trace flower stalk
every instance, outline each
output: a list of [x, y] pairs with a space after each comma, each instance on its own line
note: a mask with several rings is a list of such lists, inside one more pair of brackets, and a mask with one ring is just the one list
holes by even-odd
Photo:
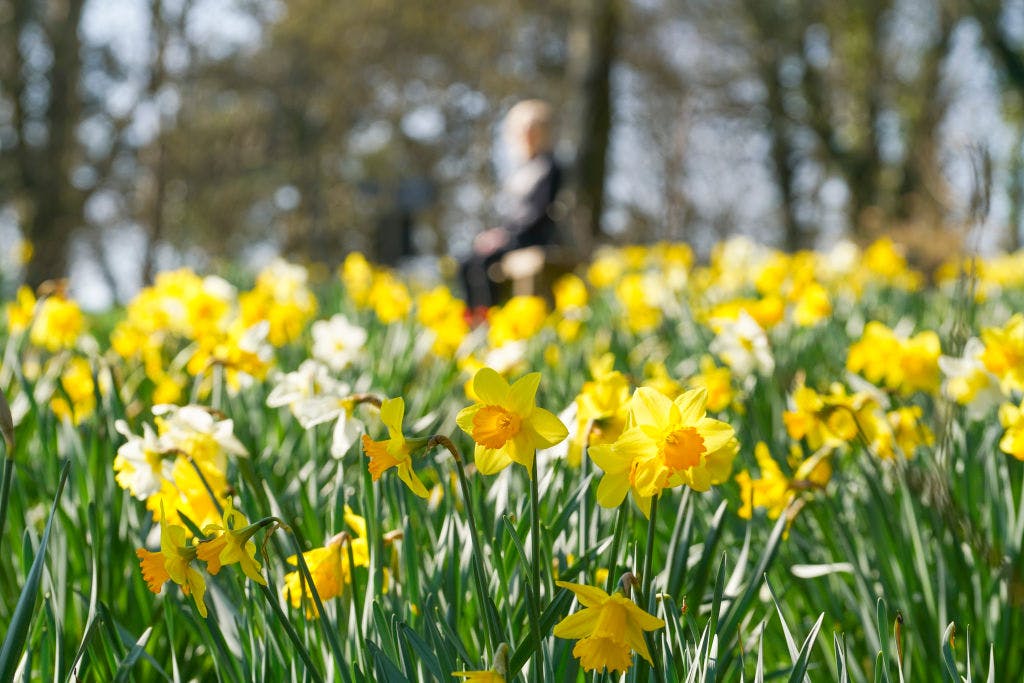
[[460, 452], [450, 438], [444, 435], [436, 434], [427, 439], [426, 450], [429, 451], [438, 446], [442, 446], [447, 449], [454, 459], [466, 510], [467, 519], [470, 529], [475, 585], [487, 627], [485, 632], [488, 647], [493, 653], [498, 644], [503, 641], [499, 619], [493, 608], [486, 589], [486, 575], [483, 562], [483, 554], [468, 480], [463, 459]]
[[540, 515], [539, 474], [537, 466], [536, 457], [534, 457], [533, 471], [530, 477], [531, 517], [531, 536], [532, 572], [531, 581], [534, 598], [530, 603], [531, 619], [535, 650], [534, 681], [542, 681], [543, 664], [544, 658], [543, 654], [542, 635], [540, 629], [540, 601], [541, 597], [540, 580], [541, 555], [540, 548]]

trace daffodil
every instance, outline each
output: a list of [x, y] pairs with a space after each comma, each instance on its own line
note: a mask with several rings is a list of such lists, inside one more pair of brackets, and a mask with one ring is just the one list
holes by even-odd
[[511, 385], [493, 369], [486, 367], [479, 370], [473, 378], [472, 389], [479, 402], [461, 410], [456, 417], [459, 427], [473, 438], [475, 445], [474, 458], [477, 469], [483, 474], [495, 474], [514, 462], [522, 464], [533, 477], [535, 450], [550, 448], [566, 438], [568, 431], [564, 424], [552, 413], [535, 405], [535, 397], [541, 378], [540, 372], [527, 374]]
[[982, 359], [986, 349], [985, 345], [980, 339], [973, 337], [965, 344], [961, 357], [940, 356], [938, 363], [946, 378], [942, 386], [943, 393], [949, 398], [966, 407], [967, 416], [973, 420], [981, 420], [995, 407], [1001, 403], [1003, 396], [998, 377], [989, 371]]
[[847, 368], [850, 372], [859, 373], [871, 382], [882, 385], [907, 397], [918, 390], [930, 392], [939, 387], [939, 360], [941, 349], [938, 335], [933, 331], [924, 331], [912, 337], [899, 334], [877, 321], [871, 321], [866, 325], [861, 339], [850, 346], [847, 361]]
[[1000, 423], [1006, 430], [999, 444], [1001, 450], [1020, 460], [1024, 460], [1024, 401], [1018, 406], [1008, 403], [1001, 406], [999, 412]]
[[380, 410], [381, 420], [388, 430], [389, 438], [382, 441], [374, 441], [364, 434], [362, 440], [363, 449], [369, 459], [369, 470], [374, 481], [378, 480], [383, 472], [393, 467], [397, 468], [398, 476], [415, 494], [423, 498], [428, 498], [428, 491], [412, 469], [411, 453], [412, 445], [402, 433], [402, 423], [404, 415], [404, 400], [400, 397], [383, 401]]
[[[829, 452], [824, 449], [808, 458], [794, 461], [794, 473], [791, 478], [785, 475], [764, 442], [758, 442], [754, 451], [760, 473], [756, 480], [745, 470], [737, 474], [735, 479], [740, 488], [741, 506], [737, 513], [741, 518], [750, 519], [754, 508], [766, 508], [769, 519], [777, 519], [801, 489], [812, 487], [824, 487], [830, 478], [832, 469], [827, 457]], [[797, 448], [797, 458], [801, 457]]]
[[30, 329], [30, 339], [33, 344], [53, 352], [73, 348], [86, 329], [86, 321], [77, 303], [57, 295], [46, 298], [37, 306], [35, 318]]
[[589, 445], [613, 443], [624, 429], [628, 413], [627, 407], [630, 395], [629, 381], [622, 373], [614, 370], [614, 355], [609, 353], [593, 360], [590, 365], [592, 381], [585, 382], [575, 401], [576, 415], [576, 428], [568, 447], [567, 459], [570, 465], [577, 466], [581, 463], [583, 449]]
[[261, 573], [261, 564], [255, 559], [256, 545], [250, 538], [264, 525], [258, 523], [250, 525], [243, 514], [232, 507], [229, 501], [225, 507], [222, 524], [207, 525], [203, 530], [204, 534], [213, 537], [197, 545], [197, 557], [207, 564], [207, 571], [215, 576], [223, 565], [238, 563], [245, 575], [260, 584], [267, 585]]
[[590, 447], [590, 457], [604, 472], [597, 493], [598, 503], [605, 507], [617, 507], [630, 489], [641, 510], [648, 514], [651, 499], [665, 488], [686, 485], [698, 491], [704, 491], [728, 478], [738, 447], [733, 428], [725, 423], [706, 416], [707, 393], [702, 389], [687, 391], [673, 401], [654, 389], [639, 387], [631, 399], [628, 427], [614, 444]]
[[31, 288], [23, 285], [18, 289], [15, 301], [5, 304], [5, 310], [7, 319], [8, 331], [12, 334], [18, 334], [23, 332], [31, 325], [35, 312], [37, 300]]
[[55, 394], [51, 401], [51, 407], [57, 417], [63, 420], [70, 420], [73, 424], [78, 425], [93, 414], [96, 404], [95, 384], [93, 380], [92, 369], [88, 360], [81, 357], [76, 357], [69, 360], [63, 370], [58, 382], [63, 391]]
[[140, 500], [144, 500], [160, 491], [163, 480], [171, 478], [173, 465], [171, 450], [147, 423], [143, 425], [143, 435], [140, 437], [130, 432], [128, 425], [124, 420], [116, 420], [115, 429], [127, 439], [126, 443], [119, 447], [114, 462], [115, 480], [124, 489]]
[[[313, 586], [323, 602], [343, 594], [345, 584], [351, 583], [352, 567], [349, 562], [349, 546], [351, 546], [352, 559], [355, 566], [369, 567], [369, 553], [365, 520], [345, 506], [345, 521], [356, 534], [354, 538], [347, 533], [341, 533], [328, 540], [325, 546], [302, 553], [313, 581]], [[306, 614], [311, 618], [318, 616], [312, 598], [312, 589], [304, 580], [300, 571], [293, 571], [285, 575], [281, 594], [296, 609], [306, 601]], [[288, 564], [297, 565], [299, 560], [293, 555], [286, 559]]]
[[512, 298], [501, 307], [493, 310], [490, 315], [489, 320], [488, 340], [490, 345], [495, 348], [500, 347], [508, 343], [528, 340], [541, 330], [547, 317], [547, 304], [543, 298], [535, 296], [517, 296]]
[[335, 421], [330, 452], [334, 458], [342, 458], [365, 431], [363, 423], [354, 416], [354, 405], [349, 386], [331, 377], [327, 366], [314, 359], [306, 359], [295, 371], [277, 376], [275, 385], [266, 399], [267, 406], [276, 408], [287, 405], [302, 427], [308, 430], [319, 424]]
[[862, 436], [872, 442], [878, 432], [880, 408], [875, 398], [866, 392], [847, 393], [846, 388], [838, 383], [832, 383], [828, 394], [821, 394], [801, 384], [795, 390], [792, 399], [793, 410], [783, 413], [783, 421], [791, 438], [798, 440], [806, 438], [810, 449], [817, 450], [824, 446], [833, 449], [852, 443]]
[[718, 356], [731, 370], [738, 379], [745, 380], [755, 374], [770, 376], [774, 370], [774, 360], [766, 333], [762, 327], [747, 310], [742, 309], [735, 319], [721, 318], [712, 318], [711, 324], [717, 335], [709, 347], [710, 351]]
[[505, 683], [505, 677], [499, 673], [492, 670], [475, 670], [473, 671], [452, 672], [452, 676], [463, 679], [469, 683]]
[[363, 350], [368, 336], [365, 329], [349, 322], [345, 316], [337, 313], [328, 320], [320, 320], [313, 323], [311, 329], [313, 340], [312, 354], [315, 359], [321, 361], [337, 372], [343, 370], [363, 354]]
[[928, 426], [922, 422], [922, 408], [918, 406], [905, 406], [885, 413], [885, 419], [878, 420], [877, 432], [872, 443], [873, 450], [881, 459], [893, 459], [898, 453], [907, 459], [912, 458], [918, 446], [931, 446], [934, 442], [934, 435]]
[[181, 586], [184, 593], [192, 596], [201, 615], [205, 618], [207, 614], [204, 598], [206, 588], [204, 579], [199, 571], [190, 566], [197, 557], [197, 549], [188, 543], [188, 535], [183, 527], [168, 523], [165, 514], [161, 522], [161, 551], [152, 552], [142, 548], [136, 549], [145, 582], [152, 592], [158, 594], [166, 581], [171, 580]]
[[1015, 391], [1024, 391], [1024, 314], [1018, 313], [1012, 316], [1002, 328], [995, 327], [983, 329], [981, 336], [985, 349], [980, 356], [985, 368], [998, 377], [1005, 392]]
[[572, 591], [584, 609], [568, 616], [554, 627], [553, 635], [560, 638], [578, 640], [573, 649], [573, 655], [579, 659], [581, 667], [586, 671], [626, 672], [632, 664], [632, 651], [636, 652], [648, 662], [653, 663], [644, 636], [644, 631], [652, 631], [665, 627], [664, 621], [648, 613], [620, 593], [609, 594], [597, 587], [558, 581], [557, 585]]

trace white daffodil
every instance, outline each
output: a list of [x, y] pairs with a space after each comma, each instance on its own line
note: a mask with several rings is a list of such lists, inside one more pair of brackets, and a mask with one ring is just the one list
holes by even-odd
[[244, 446], [233, 434], [233, 421], [229, 419], [218, 419], [205, 408], [195, 405], [180, 407], [172, 405], [161, 404], [153, 407], [152, 413], [161, 418], [158, 428], [161, 438], [168, 447], [186, 453], [195, 461], [200, 463], [207, 462], [222, 470], [226, 465], [226, 455], [247, 456], [248, 452]]
[[340, 371], [349, 365], [360, 355], [367, 340], [367, 333], [365, 329], [351, 323], [342, 314], [337, 314], [328, 320], [322, 320], [314, 322], [311, 329], [313, 338], [313, 357], [325, 363], [333, 370]]
[[336, 420], [332, 438], [331, 455], [336, 458], [341, 458], [365, 431], [365, 425], [353, 416], [349, 386], [331, 377], [328, 368], [319, 361], [310, 359], [303, 362], [296, 371], [280, 375], [274, 388], [266, 400], [269, 407], [288, 407], [304, 429], [310, 429], [316, 425]]
[[961, 357], [940, 356], [938, 364], [946, 379], [942, 386], [943, 393], [952, 400], [966, 407], [968, 418], [976, 421], [982, 419], [1003, 402], [1004, 398], [998, 378], [987, 370], [981, 359], [981, 355], [985, 348], [983, 342], [977, 338], [970, 338], [966, 344]]
[[766, 333], [760, 326], [744, 309], [735, 320], [721, 319], [712, 319], [711, 324], [718, 334], [708, 349], [726, 363], [738, 379], [743, 380], [756, 373], [765, 376], [771, 375], [774, 370], [774, 362]]
[[163, 481], [172, 477], [173, 457], [167, 457], [170, 450], [166, 444], [147, 423], [143, 425], [143, 433], [141, 437], [132, 433], [124, 420], [118, 420], [115, 424], [116, 430], [129, 440], [118, 449], [114, 462], [115, 479], [118, 484], [140, 500], [144, 500], [160, 491]]

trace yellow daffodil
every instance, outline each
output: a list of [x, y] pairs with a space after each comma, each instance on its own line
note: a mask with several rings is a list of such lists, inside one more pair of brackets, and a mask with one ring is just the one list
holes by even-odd
[[605, 507], [617, 507], [630, 489], [641, 510], [648, 515], [651, 498], [666, 488], [685, 484], [698, 491], [704, 491], [728, 478], [738, 446], [733, 428], [723, 422], [705, 416], [707, 393], [703, 389], [687, 391], [673, 401], [653, 389], [641, 387], [636, 390], [630, 403], [629, 426], [614, 444], [591, 447], [590, 457], [605, 472], [597, 491], [598, 503]]
[[488, 342], [494, 349], [512, 342], [527, 340], [531, 338], [541, 330], [547, 317], [547, 304], [543, 298], [535, 296], [517, 296], [512, 298], [501, 307], [493, 309], [489, 318]]
[[755, 479], [745, 470], [737, 474], [735, 479], [740, 488], [741, 506], [737, 513], [741, 518], [750, 519], [754, 508], [766, 508], [769, 519], [777, 519], [795, 497], [799, 491], [809, 487], [824, 487], [831, 476], [832, 468], [827, 458], [828, 451], [821, 451], [806, 459], [796, 461], [792, 478], [785, 475], [764, 442], [758, 442], [754, 452], [760, 472], [759, 478]]
[[450, 357], [454, 355], [469, 332], [469, 326], [465, 319], [466, 305], [461, 299], [456, 298], [446, 286], [440, 285], [416, 297], [417, 320], [433, 334], [432, 353], [442, 357]]
[[820, 394], [812, 389], [800, 384], [794, 392], [792, 401], [795, 409], [783, 413], [783, 421], [791, 438], [798, 440], [806, 438], [808, 446], [815, 451], [826, 445], [831, 449], [855, 442], [861, 435], [870, 441], [874, 439], [879, 427], [879, 407], [875, 399], [865, 392], [847, 394], [845, 387], [838, 383], [832, 383], [828, 394]]
[[590, 370], [593, 381], [585, 382], [576, 400], [577, 429], [569, 445], [567, 459], [570, 465], [576, 466], [580, 464], [584, 447], [588, 445], [613, 443], [619, 436], [625, 427], [628, 411], [628, 404], [630, 393], [629, 381], [622, 373], [614, 370], [614, 356], [609, 353], [594, 360], [590, 365]]
[[374, 276], [373, 268], [364, 255], [358, 252], [351, 252], [346, 257], [343, 263], [339, 274], [344, 284], [348, 296], [358, 308], [366, 308], [370, 290], [373, 284]]
[[712, 412], [721, 412], [728, 408], [732, 402], [735, 394], [732, 384], [732, 373], [728, 367], [717, 367], [711, 355], [706, 355], [701, 358], [700, 365], [700, 372], [689, 380], [688, 386], [692, 389], [704, 389], [707, 393], [707, 409]]
[[31, 288], [24, 285], [18, 289], [15, 301], [6, 304], [5, 308], [9, 333], [18, 334], [25, 331], [32, 323], [37, 300]]
[[412, 309], [412, 300], [407, 286], [389, 271], [381, 271], [375, 275], [372, 285], [368, 294], [368, 303], [374, 310], [381, 322], [388, 324], [396, 322], [405, 318]]
[[[339, 534], [328, 540], [325, 546], [302, 553], [315, 588], [323, 602], [341, 595], [346, 584], [351, 583], [351, 573], [353, 568], [349, 563], [349, 544], [355, 566], [369, 567], [369, 553], [365, 520], [345, 506], [345, 522], [356, 534], [355, 539], [346, 533]], [[310, 588], [305, 582], [300, 571], [293, 571], [285, 575], [281, 594], [295, 608], [300, 607], [305, 599], [307, 617], [318, 617]], [[286, 559], [288, 564], [297, 565], [299, 560], [293, 555]]]
[[307, 287], [308, 271], [302, 266], [291, 264], [281, 259], [276, 259], [258, 274], [255, 288], [238, 296], [239, 315], [246, 329], [265, 320], [269, 325], [267, 339], [272, 346], [280, 347], [299, 338], [305, 327], [315, 315], [317, 304], [315, 296]]
[[166, 581], [171, 580], [181, 586], [184, 593], [192, 596], [201, 615], [205, 618], [208, 613], [204, 602], [205, 582], [200, 572], [191, 566], [191, 562], [197, 558], [197, 549], [188, 543], [186, 529], [167, 522], [165, 515], [161, 522], [161, 551], [152, 552], [142, 548], [136, 550], [144, 578], [150, 590], [157, 595]]
[[89, 363], [85, 358], [75, 357], [68, 362], [60, 377], [59, 382], [63, 392], [56, 392], [51, 401], [51, 407], [57, 417], [63, 420], [71, 420], [73, 424], [77, 426], [85, 419], [92, 415], [96, 406], [95, 384], [93, 378], [92, 369]]
[[1018, 313], [1010, 318], [1002, 328], [995, 327], [983, 329], [981, 336], [984, 348], [979, 357], [986, 369], [998, 378], [1004, 391], [1024, 391], [1024, 314]]
[[1020, 460], [1024, 460], [1024, 401], [1018, 406], [1008, 403], [1001, 406], [999, 410], [1000, 423], [1006, 430], [1000, 441], [1000, 449]]
[[505, 683], [506, 678], [502, 675], [492, 670], [476, 670], [472, 671], [452, 672], [452, 676], [463, 679], [469, 683]]
[[245, 575], [260, 584], [267, 585], [261, 573], [261, 564], [255, 559], [256, 545], [250, 538], [263, 526], [259, 524], [250, 525], [243, 514], [232, 507], [229, 502], [225, 507], [222, 524], [212, 524], [204, 527], [203, 534], [214, 537], [199, 544], [197, 548], [197, 557], [207, 565], [207, 571], [215, 576], [223, 565], [238, 563]]
[[908, 396], [916, 391], [933, 392], [939, 388], [939, 359], [942, 352], [938, 335], [932, 331], [924, 331], [912, 337], [901, 337], [880, 322], [872, 321], [866, 325], [861, 339], [850, 346], [847, 361], [847, 368], [850, 372], [859, 373], [871, 382], [881, 385], [904, 396]]
[[922, 422], [922, 408], [918, 406], [905, 406], [886, 413], [884, 420], [878, 420], [878, 429], [872, 444], [873, 451], [882, 459], [893, 459], [898, 453], [908, 459], [913, 457], [918, 446], [931, 446], [934, 442], [934, 435], [927, 425]]
[[552, 288], [556, 310], [564, 315], [576, 312], [586, 307], [588, 300], [588, 293], [585, 282], [577, 276], [571, 273], [563, 276], [556, 280]]
[[428, 492], [413, 470], [410, 454], [412, 445], [402, 433], [402, 423], [404, 415], [404, 400], [400, 397], [383, 401], [380, 410], [381, 420], [388, 430], [389, 438], [382, 441], [373, 441], [365, 433], [362, 437], [363, 449], [369, 459], [369, 470], [374, 481], [378, 480], [383, 472], [393, 467], [397, 468], [398, 476], [415, 494], [423, 498], [428, 498]]
[[43, 300], [39, 306], [30, 333], [30, 339], [32, 343], [51, 352], [73, 348], [81, 335], [85, 332], [86, 324], [85, 319], [77, 303], [57, 295], [53, 295]]
[[474, 458], [477, 469], [483, 474], [495, 474], [514, 462], [524, 465], [532, 477], [535, 451], [553, 446], [565, 439], [568, 431], [563, 423], [552, 413], [535, 405], [535, 397], [541, 378], [540, 372], [527, 374], [511, 385], [493, 369], [485, 367], [479, 370], [473, 378], [473, 391], [479, 402], [460, 411], [457, 417], [458, 426], [473, 438], [475, 446]]
[[584, 609], [568, 616], [554, 627], [553, 635], [560, 638], [578, 640], [573, 649], [573, 655], [579, 659], [581, 667], [586, 671], [626, 672], [632, 664], [632, 651], [636, 652], [647, 661], [653, 663], [644, 636], [644, 631], [652, 631], [665, 627], [664, 621], [648, 613], [620, 593], [610, 595], [599, 588], [587, 585], [558, 581], [557, 585], [572, 591]]

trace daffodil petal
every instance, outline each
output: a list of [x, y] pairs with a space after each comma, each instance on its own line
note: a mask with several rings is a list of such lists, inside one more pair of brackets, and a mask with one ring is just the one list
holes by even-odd
[[617, 474], [627, 472], [631, 463], [631, 459], [622, 455], [611, 443], [591, 446], [586, 450], [592, 461], [596, 464], [607, 474]]
[[667, 431], [669, 427], [669, 417], [672, 406], [671, 400], [657, 390], [647, 387], [640, 387], [635, 392], [630, 402], [630, 414], [637, 426], [652, 428], [658, 432]]
[[617, 456], [629, 462], [634, 461], [644, 461], [655, 457], [658, 452], [658, 444], [640, 428], [634, 428], [625, 431], [612, 446]]
[[704, 387], [688, 391], [679, 396], [674, 402], [679, 411], [679, 418], [682, 425], [691, 425], [704, 418], [707, 400], [707, 391]]
[[400, 478], [409, 488], [413, 493], [422, 498], [426, 498], [430, 495], [423, 484], [412, 469], [410, 462], [407, 460], [400, 463], [397, 468], [398, 474]]
[[392, 399], [388, 399], [382, 402], [380, 413], [381, 421], [387, 428], [392, 437], [401, 433], [402, 426], [402, 422], [404, 415], [404, 401], [402, 397], [397, 397]]
[[568, 435], [568, 429], [556, 415], [542, 408], [534, 408], [529, 418], [529, 424], [538, 438], [536, 444], [538, 448], [549, 448], [563, 441]]
[[494, 370], [488, 367], [483, 367], [475, 375], [473, 381], [473, 391], [484, 405], [503, 405], [509, 396], [510, 388], [506, 380]]
[[600, 605], [604, 602], [609, 599], [609, 595], [604, 591], [597, 587], [562, 581], [556, 581], [557, 586], [570, 590], [575, 594], [580, 603], [586, 607], [595, 607]]
[[473, 419], [476, 415], [485, 405], [477, 403], [460, 410], [456, 417], [456, 422], [460, 428], [466, 433], [471, 435], [473, 430]]
[[566, 639], [578, 639], [583, 638], [592, 633], [597, 623], [601, 611], [588, 608], [586, 608], [568, 616], [555, 626], [552, 633], [555, 637]]
[[704, 451], [708, 453], [716, 451], [726, 446], [735, 435], [734, 429], [727, 423], [709, 418], [705, 418], [697, 422], [697, 430], [703, 441]]
[[541, 373], [535, 372], [526, 375], [517, 380], [510, 388], [506, 407], [513, 412], [522, 416], [529, 415], [534, 406], [535, 397], [541, 378]]
[[615, 508], [621, 505], [630, 487], [629, 478], [624, 471], [617, 473], [608, 473], [604, 475], [600, 481], [596, 495], [597, 501], [602, 507], [609, 508]]
[[505, 449], [495, 449], [487, 448], [478, 444], [475, 449], [474, 454], [474, 462], [478, 471], [482, 474], [487, 475], [496, 474], [509, 465], [512, 461]]

